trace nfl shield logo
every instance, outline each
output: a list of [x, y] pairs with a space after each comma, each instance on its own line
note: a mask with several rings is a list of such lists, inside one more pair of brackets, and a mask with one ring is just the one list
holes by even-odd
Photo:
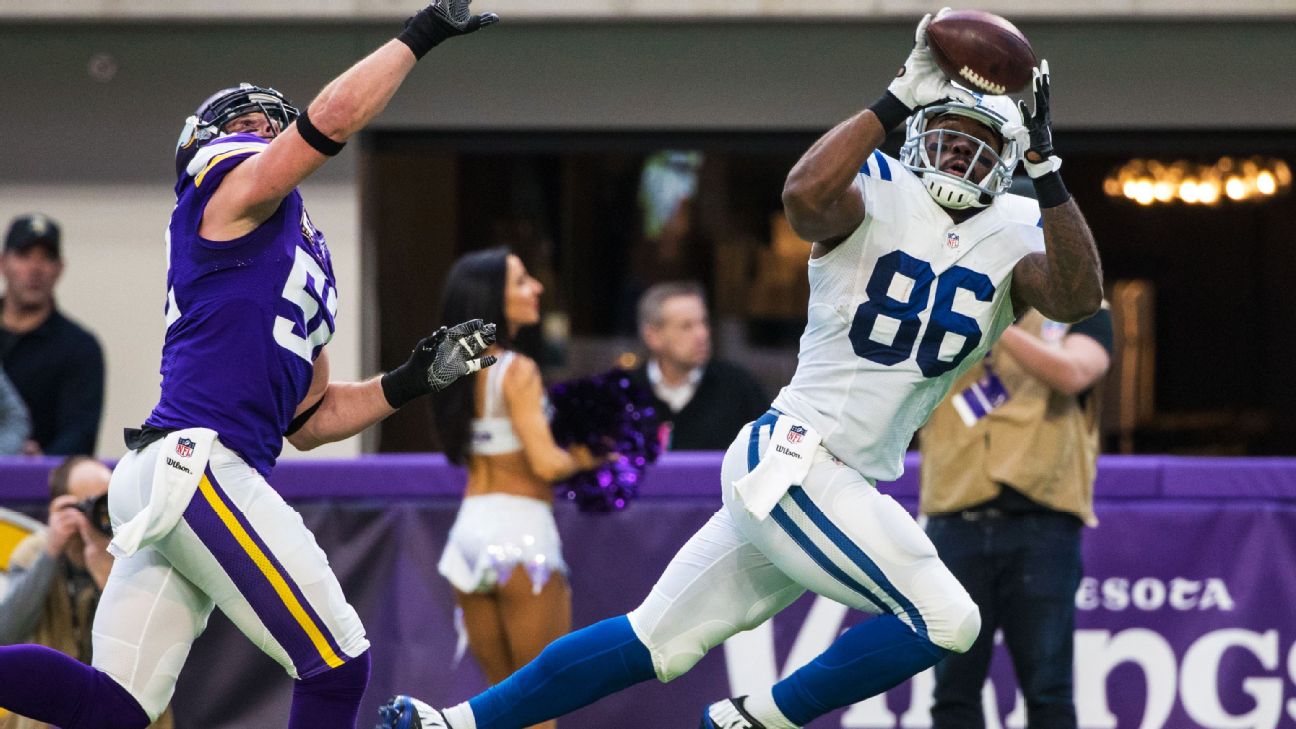
[[805, 427], [797, 425], [792, 425], [787, 435], [788, 442], [795, 444], [802, 441], [807, 431]]
[[190, 439], [184, 438], [180, 438], [177, 442], [175, 450], [177, 454], [182, 457], [188, 457], [193, 455], [194, 449], [196, 442]]
[[952, 249], [958, 249], [960, 242], [960, 237], [958, 233], [954, 232], [947, 232], [947, 248]]

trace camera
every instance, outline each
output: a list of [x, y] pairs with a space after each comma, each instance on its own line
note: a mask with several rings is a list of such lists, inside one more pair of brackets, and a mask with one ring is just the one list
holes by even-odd
[[104, 493], [97, 496], [91, 497], [69, 506], [68, 508], [74, 508], [83, 513], [95, 529], [111, 538], [113, 534], [109, 513], [108, 494]]

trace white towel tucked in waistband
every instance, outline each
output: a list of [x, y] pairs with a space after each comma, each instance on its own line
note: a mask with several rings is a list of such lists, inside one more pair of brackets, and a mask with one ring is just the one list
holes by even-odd
[[114, 527], [114, 537], [107, 548], [117, 558], [128, 557], [169, 533], [181, 518], [196, 490], [209, 460], [217, 434], [214, 430], [203, 428], [190, 428], [170, 433], [159, 442], [160, 451], [155, 465], [149, 502], [134, 516], [125, 522]]
[[802, 484], [813, 462], [813, 458], [822, 438], [813, 428], [785, 415], [780, 415], [774, 424], [768, 443], [756, 467], [734, 483], [734, 489], [748, 511], [759, 520], [764, 520], [791, 486]]

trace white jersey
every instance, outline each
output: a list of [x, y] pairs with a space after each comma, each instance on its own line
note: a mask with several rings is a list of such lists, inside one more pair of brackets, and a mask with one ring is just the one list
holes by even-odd
[[893, 480], [903, 472], [903, 455], [913, 435], [965, 369], [977, 363], [1014, 319], [1009, 288], [1013, 266], [1026, 254], [1044, 249], [1038, 203], [1028, 198], [1004, 193], [982, 211], [957, 225], [930, 196], [918, 177], [892, 158], [875, 151], [856, 179], [863, 193], [867, 215], [859, 228], [827, 255], [810, 260], [808, 324], [801, 339], [796, 374], [774, 401], [774, 407], [816, 428], [829, 452], [871, 480]]

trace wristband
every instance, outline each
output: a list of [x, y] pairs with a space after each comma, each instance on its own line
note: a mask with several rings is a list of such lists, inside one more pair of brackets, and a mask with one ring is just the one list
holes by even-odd
[[404, 28], [396, 39], [408, 46], [417, 59], [421, 59], [434, 47], [450, 37], [450, 33], [441, 24], [436, 22], [431, 16], [430, 6], [407, 20]]
[[1071, 197], [1065, 186], [1059, 172], [1053, 171], [1033, 180], [1037, 200], [1041, 209], [1056, 207], [1067, 202]]
[[385, 399], [392, 408], [399, 409], [409, 402], [416, 398], [429, 393], [432, 389], [426, 383], [426, 377], [421, 377], [422, 373], [410, 368], [407, 364], [383, 375], [380, 380], [381, 385]]
[[332, 139], [316, 128], [310, 120], [306, 109], [303, 109], [295, 122], [299, 133], [305, 142], [317, 151], [326, 156], [336, 156], [345, 146], [345, 142], [339, 142]]
[[880, 121], [885, 132], [889, 132], [904, 121], [913, 111], [896, 97], [892, 92], [887, 91], [872, 105], [868, 107]]

